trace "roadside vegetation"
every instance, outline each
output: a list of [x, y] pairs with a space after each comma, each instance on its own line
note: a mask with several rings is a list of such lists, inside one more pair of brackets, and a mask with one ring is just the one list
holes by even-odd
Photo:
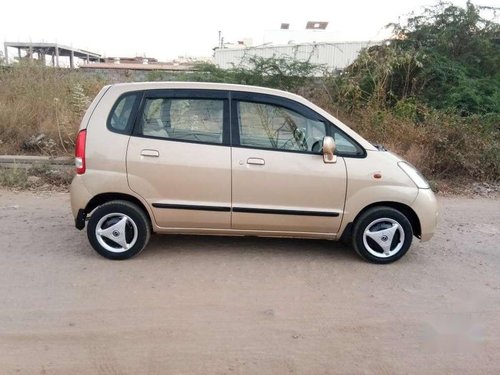
[[8, 67], [0, 67], [0, 154], [38, 154], [49, 155], [72, 154], [75, 136], [82, 116], [93, 97], [107, 81], [102, 79], [90, 77], [76, 70], [48, 68], [29, 61], [24, 61]]
[[17, 165], [11, 168], [0, 168], [0, 186], [16, 189], [50, 190], [55, 188], [66, 189], [69, 184], [70, 184], [74, 174], [73, 170], [69, 170], [65, 168], [57, 168], [47, 164], [40, 164], [26, 168], [21, 165]]
[[[389, 25], [393, 33], [391, 40], [363, 51], [355, 62], [339, 75], [326, 71], [323, 67], [278, 56], [269, 59], [250, 57], [241, 65], [225, 71], [211, 64], [199, 64], [195, 73], [180, 73], [173, 79], [250, 84], [288, 90], [304, 96], [329, 111], [373, 143], [384, 144], [386, 148], [401, 155], [420, 168], [427, 177], [434, 181], [478, 181], [499, 183], [500, 179], [500, 26], [494, 18], [498, 9], [485, 9], [469, 2], [464, 8], [445, 3], [424, 9], [420, 14], [410, 16], [402, 23]], [[110, 82], [109, 78], [89, 75], [84, 72], [49, 68], [25, 62], [9, 67], [0, 67], [0, 153], [59, 155], [71, 154], [80, 119], [91, 100], [102, 86]], [[172, 80], [172, 73], [151, 72], [148, 80]], [[494, 15], [491, 21], [482, 15]]]

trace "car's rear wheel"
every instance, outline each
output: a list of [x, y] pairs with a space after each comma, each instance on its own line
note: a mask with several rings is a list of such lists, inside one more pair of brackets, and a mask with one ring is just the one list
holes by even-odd
[[371, 208], [365, 212], [359, 217], [354, 225], [353, 234], [353, 247], [360, 256], [369, 261], [374, 263], [385, 264], [393, 262], [401, 258], [409, 249], [412, 242], [413, 233], [411, 224], [404, 214], [397, 210], [390, 207], [379, 206]]
[[109, 259], [118, 260], [122, 260], [127, 259], [136, 255], [142, 251], [148, 243], [151, 231], [150, 225], [145, 213], [136, 205], [130, 202], [117, 200], [106, 203], [95, 209], [91, 214], [87, 228], [87, 233], [89, 241], [94, 249], [101, 255]]

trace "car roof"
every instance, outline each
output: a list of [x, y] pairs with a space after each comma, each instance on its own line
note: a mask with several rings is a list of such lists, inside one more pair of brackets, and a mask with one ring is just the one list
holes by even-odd
[[286, 91], [263, 87], [237, 84], [217, 83], [207, 82], [162, 81], [158, 82], [143, 82], [121, 83], [110, 85], [119, 88], [124, 91], [156, 89], [194, 89], [217, 90], [235, 91], [267, 94], [272, 95], [279, 96], [296, 100], [305, 99], [300, 96]]

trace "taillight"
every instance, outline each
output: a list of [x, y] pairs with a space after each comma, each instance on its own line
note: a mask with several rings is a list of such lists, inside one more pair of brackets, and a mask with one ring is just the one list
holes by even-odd
[[75, 159], [76, 173], [79, 174], [84, 174], [86, 169], [85, 158], [86, 131], [87, 130], [81, 130], [78, 134], [76, 141], [75, 150]]

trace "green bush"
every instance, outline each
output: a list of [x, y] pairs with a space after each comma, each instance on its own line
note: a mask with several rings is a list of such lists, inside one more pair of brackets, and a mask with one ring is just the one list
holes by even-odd
[[500, 114], [500, 50], [498, 43], [500, 32], [499, 24], [481, 17], [481, 8], [468, 1], [465, 8], [442, 2], [435, 6], [426, 8], [423, 13], [409, 18], [405, 24], [390, 24], [394, 37], [390, 42], [366, 49], [344, 73], [336, 79], [332, 87], [333, 95], [348, 106], [353, 107], [365, 104], [391, 108], [401, 101], [410, 98], [436, 109], [451, 110], [462, 116], [493, 113]]

